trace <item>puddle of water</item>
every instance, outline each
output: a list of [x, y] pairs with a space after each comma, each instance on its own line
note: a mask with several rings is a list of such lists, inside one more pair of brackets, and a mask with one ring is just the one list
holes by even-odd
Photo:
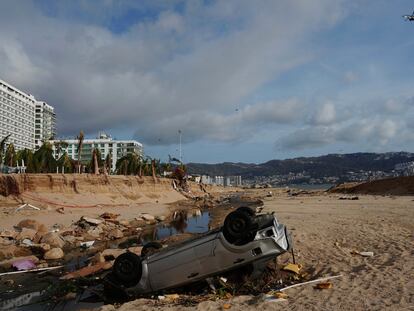
[[176, 213], [176, 218], [169, 224], [164, 224], [157, 226], [156, 231], [156, 239], [159, 240], [181, 233], [204, 233], [210, 230], [210, 224], [211, 216], [209, 211], [198, 211], [199, 212], [189, 213], [185, 212], [180, 212]]

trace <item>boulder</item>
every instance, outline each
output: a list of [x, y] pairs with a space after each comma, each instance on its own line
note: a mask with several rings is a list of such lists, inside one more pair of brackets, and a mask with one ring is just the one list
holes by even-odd
[[5, 230], [1, 232], [0, 233], [0, 237], [5, 238], [11, 239], [15, 239], [18, 233], [15, 231], [9, 230]]
[[62, 248], [64, 246], [65, 242], [62, 237], [58, 234], [53, 232], [51, 232], [44, 235], [43, 236], [40, 241], [41, 243], [45, 243], [50, 245], [52, 247]]
[[102, 228], [98, 226], [97, 227], [93, 227], [93, 228], [87, 231], [87, 234], [93, 237], [97, 237], [96, 238], [100, 236], [100, 234], [104, 232]]
[[30, 228], [23, 227], [21, 232], [18, 233], [15, 239], [20, 241], [26, 239], [33, 240], [35, 238], [37, 231], [33, 229], [28, 229]]
[[52, 248], [44, 254], [44, 259], [49, 260], [53, 260], [60, 259], [64, 257], [64, 253], [62, 249], [60, 248]]
[[63, 239], [67, 242], [73, 244], [75, 244], [77, 240], [76, 237], [75, 237], [72, 235], [67, 235], [63, 236]]
[[102, 220], [96, 219], [88, 217], [83, 216], [81, 219], [82, 220], [83, 220], [92, 225], [98, 225], [102, 223], [104, 221]]
[[124, 236], [121, 230], [117, 229], [112, 229], [107, 235], [108, 238], [111, 239], [118, 239], [123, 237]]
[[24, 247], [19, 247], [14, 245], [10, 245], [5, 247], [0, 248], [0, 260], [5, 260], [10, 259], [14, 257], [24, 256], [28, 256], [32, 254], [30, 250], [28, 248]]
[[46, 232], [47, 231], [47, 227], [43, 224], [42, 224], [35, 220], [31, 219], [26, 219], [21, 221], [15, 226], [20, 229], [25, 228], [32, 229], [38, 231]]
[[162, 215], [161, 216], [157, 216], [155, 217], [157, 221], [162, 222], [160, 221], [165, 221], [166, 217], [167, 216]]
[[141, 218], [146, 221], [154, 221], [155, 219], [156, 218], [152, 215], [147, 213], [144, 213], [140, 215]]

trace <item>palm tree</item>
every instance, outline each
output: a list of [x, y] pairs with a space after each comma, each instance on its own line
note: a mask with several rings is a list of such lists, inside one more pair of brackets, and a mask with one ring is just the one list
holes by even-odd
[[0, 142], [0, 164], [2, 164], [3, 158], [6, 142], [11, 135], [10, 133], [9, 135], [5, 136]]
[[58, 166], [66, 173], [71, 173], [75, 170], [74, 169], [76, 166], [73, 161], [66, 152], [64, 152], [57, 162]]
[[19, 150], [16, 155], [17, 163], [21, 163], [23, 166], [23, 161], [26, 167], [26, 172], [29, 173], [33, 173], [35, 169], [34, 167], [33, 158], [33, 154], [32, 150], [28, 149], [22, 149], [24, 150]]
[[55, 151], [56, 159], [58, 159], [61, 157], [61, 153], [64, 149], [65, 151], [68, 146], [68, 143], [66, 141], [58, 140], [59, 141], [54, 141]]
[[81, 171], [81, 156], [83, 144], [84, 138], [84, 134], [82, 130], [81, 130], [77, 138], [78, 140], [78, 146], [77, 150], [78, 156], [78, 164], [77, 162], [78, 168], [78, 172], [80, 175]]
[[53, 149], [51, 143], [47, 142], [44, 142], [40, 148], [34, 153], [33, 158], [33, 163], [35, 168], [35, 172], [38, 173], [52, 173], [56, 172], [57, 162], [53, 155]]
[[17, 166], [16, 165], [16, 153], [13, 142], [12, 143], [8, 145], [6, 150], [5, 157], [4, 161], [6, 166], [13, 167]]
[[106, 174], [111, 173], [112, 161], [112, 154], [113, 153], [109, 152], [106, 157], [105, 159], [104, 168], [104, 173]]
[[92, 174], [98, 175], [99, 173], [99, 167], [103, 166], [102, 165], [102, 162], [100, 150], [98, 148], [94, 148], [92, 152], [92, 159], [90, 165]]

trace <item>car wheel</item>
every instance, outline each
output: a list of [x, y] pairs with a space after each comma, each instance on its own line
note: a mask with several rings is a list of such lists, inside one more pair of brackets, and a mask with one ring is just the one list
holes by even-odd
[[130, 252], [126, 252], [117, 257], [114, 264], [113, 268], [113, 272], [115, 277], [118, 282], [126, 287], [131, 287], [136, 285], [140, 281], [142, 274], [142, 265], [141, 258], [137, 255]]
[[162, 246], [160, 243], [156, 242], [150, 242], [146, 244], [145, 244], [142, 249], [141, 252], [141, 257], [147, 257], [159, 251], [162, 247]]
[[237, 208], [236, 211], [244, 212], [246, 213], [250, 216], [255, 216], [255, 210], [252, 209], [252, 208], [244, 206]]
[[233, 244], [238, 245], [242, 245], [247, 243], [252, 240], [252, 235], [250, 231], [252, 224], [252, 217], [248, 213], [241, 211], [237, 210], [230, 213], [225, 219], [223, 229], [223, 234], [227, 241]]

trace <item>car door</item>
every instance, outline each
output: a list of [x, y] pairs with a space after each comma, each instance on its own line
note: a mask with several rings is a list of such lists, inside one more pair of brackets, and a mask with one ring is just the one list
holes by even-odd
[[194, 247], [188, 246], [188, 247], [164, 254], [162, 258], [149, 262], [148, 267], [149, 278], [151, 286], [154, 291], [157, 290], [172, 287], [192, 281], [192, 279], [196, 279], [200, 274], [200, 265]]

